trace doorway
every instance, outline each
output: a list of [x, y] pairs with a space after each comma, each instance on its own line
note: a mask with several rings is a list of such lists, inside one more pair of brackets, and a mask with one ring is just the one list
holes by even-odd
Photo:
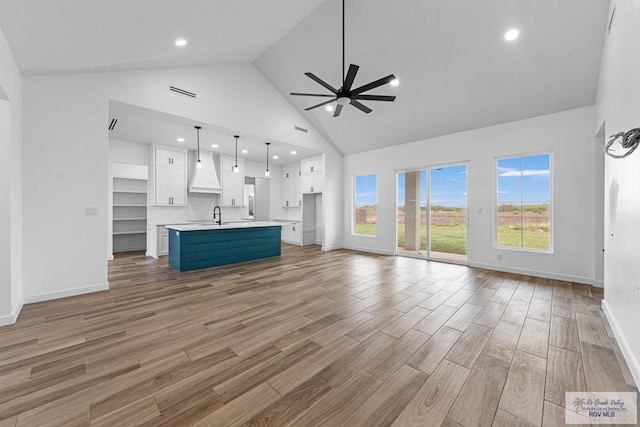
[[396, 229], [397, 255], [461, 263], [467, 263], [467, 164], [437, 166], [422, 169], [398, 171], [396, 176], [397, 188], [397, 224]]
[[244, 211], [241, 219], [257, 221], [268, 221], [270, 217], [270, 180], [265, 178], [246, 176], [244, 180]]

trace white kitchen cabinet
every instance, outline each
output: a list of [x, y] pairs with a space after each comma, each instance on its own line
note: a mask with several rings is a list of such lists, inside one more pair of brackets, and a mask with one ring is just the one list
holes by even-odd
[[322, 156], [313, 157], [302, 159], [301, 164], [301, 193], [322, 193], [324, 185], [324, 174]]
[[324, 184], [324, 174], [322, 170], [317, 170], [312, 172], [303, 172], [302, 177], [301, 184], [303, 193], [322, 193]]
[[321, 155], [302, 159], [301, 162], [301, 170], [303, 174], [308, 172], [312, 172], [316, 171], [323, 170], [323, 165], [322, 156]]
[[294, 163], [283, 167], [283, 207], [302, 207], [301, 175], [300, 163]]
[[238, 165], [240, 170], [238, 173], [234, 173], [232, 169], [235, 164], [235, 158], [229, 157], [222, 157], [222, 206], [229, 207], [237, 207], [239, 208], [244, 206], [244, 188], [245, 166], [244, 159], [238, 159]]
[[285, 243], [291, 244], [300, 245], [301, 243], [302, 230], [300, 222], [284, 222], [282, 225], [282, 235], [281, 240]]
[[157, 147], [153, 147], [154, 169], [154, 197], [153, 201], [155, 206], [187, 206], [187, 196], [186, 175], [187, 171], [186, 164], [187, 155], [186, 150], [168, 149]]
[[163, 256], [168, 255], [169, 245], [169, 241], [168, 232], [167, 228], [163, 225], [157, 227], [157, 256]]

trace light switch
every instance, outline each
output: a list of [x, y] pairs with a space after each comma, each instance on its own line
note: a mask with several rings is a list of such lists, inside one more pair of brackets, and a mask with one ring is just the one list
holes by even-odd
[[85, 215], [90, 216], [96, 216], [97, 214], [97, 208], [95, 207], [86, 207], [85, 211]]

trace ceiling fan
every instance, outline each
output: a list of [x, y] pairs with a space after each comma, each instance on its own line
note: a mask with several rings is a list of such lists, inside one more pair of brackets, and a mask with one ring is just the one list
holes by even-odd
[[342, 0], [342, 74], [343, 78], [342, 85], [338, 90], [309, 71], [304, 74], [331, 92], [330, 94], [299, 93], [293, 92], [289, 95], [298, 96], [309, 96], [331, 98], [327, 101], [318, 104], [305, 109], [307, 111], [336, 102], [336, 105], [333, 117], [338, 117], [340, 114], [344, 105], [349, 104], [368, 114], [373, 110], [364, 105], [359, 101], [384, 101], [391, 102], [395, 100], [396, 96], [363, 94], [368, 91], [389, 83], [393, 85], [397, 85], [397, 80], [393, 74], [387, 76], [354, 89], [352, 88], [359, 66], [351, 63], [345, 76], [345, 0]]

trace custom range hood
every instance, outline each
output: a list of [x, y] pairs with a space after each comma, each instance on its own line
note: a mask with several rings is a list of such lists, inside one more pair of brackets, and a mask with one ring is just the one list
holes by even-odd
[[189, 185], [189, 192], [194, 193], [205, 193], [214, 194], [221, 193], [222, 191], [219, 179], [217, 173], [214, 160], [214, 154], [211, 152], [201, 151], [200, 159], [195, 158], [195, 164]]

